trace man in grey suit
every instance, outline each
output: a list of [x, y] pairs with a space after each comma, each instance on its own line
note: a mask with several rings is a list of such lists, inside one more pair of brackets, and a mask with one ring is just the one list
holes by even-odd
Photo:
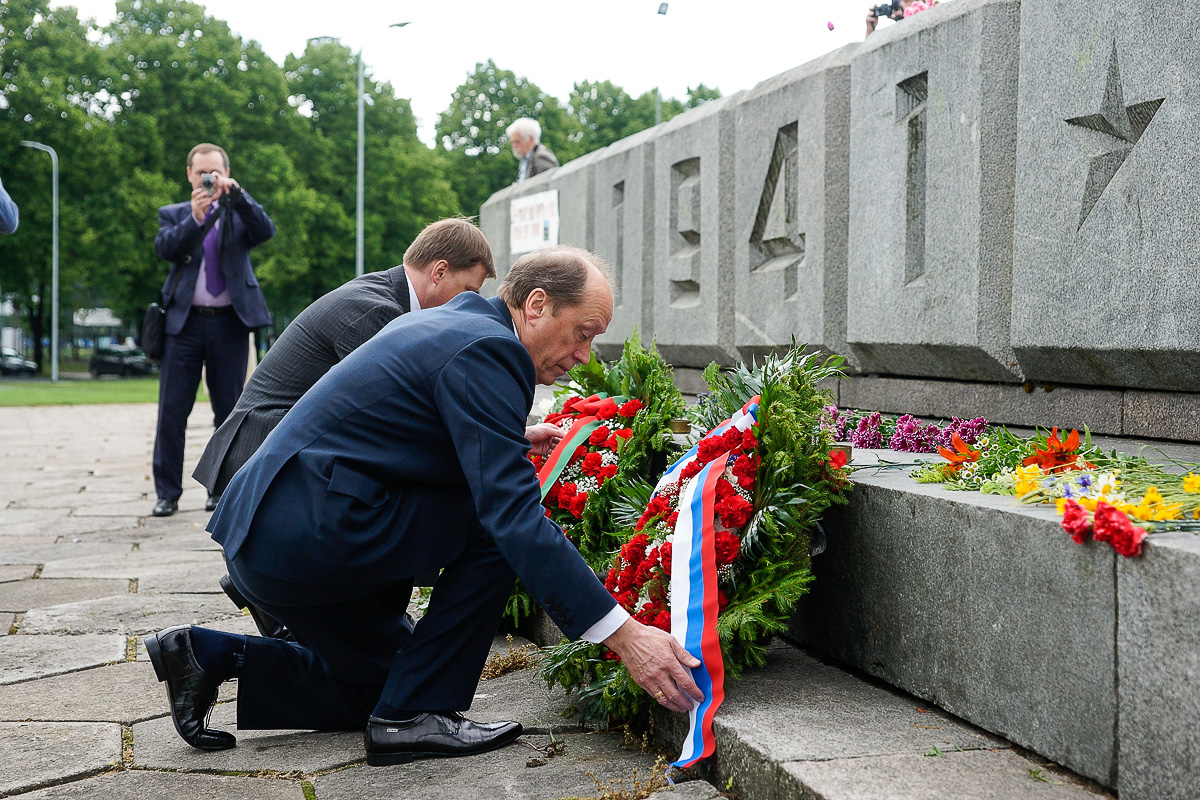
[[403, 264], [388, 270], [359, 276], [320, 298], [293, 320], [256, 368], [229, 417], [213, 435], [193, 474], [214, 499], [213, 508], [233, 475], [257, 449], [286, 413], [326, 372], [398, 316], [411, 311], [439, 306], [463, 291], [478, 291], [484, 280], [496, 276], [492, 253], [486, 238], [475, 225], [464, 219], [445, 219], [427, 226], [406, 250]]
[[[255, 370], [230, 415], [211, 438], [192, 476], [210, 492], [209, 511], [213, 510], [232, 477], [253, 454], [298, 400], [328, 371], [402, 313], [440, 306], [463, 291], [478, 291], [484, 280], [496, 276], [492, 253], [486, 238], [476, 226], [465, 219], [445, 219], [427, 226], [406, 250], [402, 264], [385, 271], [366, 274], [350, 281], [317, 300], [293, 320]], [[274, 638], [291, 638], [285, 627], [241, 597], [226, 576], [220, 583], [237, 606], [249, 609], [262, 635]]]
[[530, 118], [524, 117], [516, 120], [507, 127], [506, 131], [514, 156], [520, 161], [517, 183], [525, 182], [525, 180], [560, 165], [554, 153], [540, 143], [541, 131], [540, 123]]

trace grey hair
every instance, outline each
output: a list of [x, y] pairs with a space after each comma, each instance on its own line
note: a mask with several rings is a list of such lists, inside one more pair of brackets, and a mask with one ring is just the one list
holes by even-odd
[[531, 139], [535, 142], [540, 142], [541, 130], [541, 126], [536, 120], [526, 117], [522, 117], [511, 123], [506, 129], [506, 135], [511, 139], [514, 133], [518, 133], [523, 137], [527, 137]]
[[586, 250], [564, 245], [548, 249], [534, 251], [520, 257], [508, 271], [498, 288], [498, 294], [511, 309], [521, 308], [534, 289], [541, 288], [555, 307], [580, 305], [584, 300], [589, 277], [593, 268], [597, 271], [611, 284], [611, 271], [601, 259]]

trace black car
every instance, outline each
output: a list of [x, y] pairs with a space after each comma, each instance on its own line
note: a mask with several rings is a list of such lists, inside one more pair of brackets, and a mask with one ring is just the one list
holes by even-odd
[[26, 359], [14, 349], [3, 346], [0, 350], [0, 375], [35, 374], [37, 370], [37, 363]]
[[94, 351], [89, 364], [89, 371], [94, 378], [104, 374], [112, 374], [124, 376], [152, 374], [158, 370], [157, 365], [147, 359], [143, 351], [137, 347], [125, 345], [116, 345], [108, 347], [97, 347]]

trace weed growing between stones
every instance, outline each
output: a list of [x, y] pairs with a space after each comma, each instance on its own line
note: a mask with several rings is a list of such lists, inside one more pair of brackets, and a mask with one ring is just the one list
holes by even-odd
[[659, 757], [651, 769], [649, 777], [644, 781], [639, 780], [639, 772], [637, 768], [633, 768], [630, 786], [626, 786], [625, 778], [603, 782], [590, 771], [586, 773], [596, 784], [597, 795], [588, 798], [572, 797], [563, 800], [644, 800], [657, 791], [667, 786], [666, 773], [669, 765], [664, 758]]
[[491, 656], [483, 668], [481, 679], [485, 680], [495, 678], [507, 673], [526, 669], [537, 666], [540, 660], [537, 654], [540, 650], [536, 645], [531, 643], [514, 647], [513, 636], [510, 634], [506, 636], [509, 647], [508, 653], [496, 653]]

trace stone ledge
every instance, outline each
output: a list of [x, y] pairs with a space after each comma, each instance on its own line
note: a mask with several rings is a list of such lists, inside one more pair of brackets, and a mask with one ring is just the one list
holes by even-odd
[[[1200, 607], [1195, 599], [1200, 578], [1200, 540], [1185, 533], [1152, 536], [1142, 559], [1119, 559], [1108, 547], [1094, 543], [1080, 548], [1063, 532], [1051, 507], [1023, 507], [1012, 498], [957, 492], [913, 482], [903, 470], [857, 474], [849, 504], [827, 514], [828, 551], [812, 563], [816, 579], [789, 629], [792, 638], [905, 690], [1110, 787], [1120, 787], [1123, 800], [1186, 796], [1167, 792], [1166, 787], [1200, 786], [1200, 762], [1192, 733], [1200, 723]], [[912, 456], [881, 451], [889, 460], [910, 461]]]

